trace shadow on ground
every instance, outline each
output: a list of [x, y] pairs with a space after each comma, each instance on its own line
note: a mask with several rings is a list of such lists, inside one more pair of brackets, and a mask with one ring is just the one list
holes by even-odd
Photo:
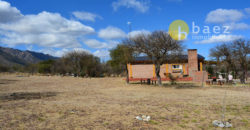
[[197, 88], [201, 88], [201, 86], [196, 85], [198, 84], [190, 83], [176, 83], [174, 84], [168, 83], [164, 84], [163, 85], [163, 86], [168, 87], [173, 87], [177, 89], [184, 89]]
[[0, 79], [0, 84], [9, 84], [17, 82], [19, 80], [14, 80], [4, 79]]
[[[165, 87], [171, 88], [182, 89], [186, 89], [190, 88], [188, 89], [193, 88], [200, 88], [202, 87], [198, 85], [193, 83], [173, 83], [175, 84], [167, 83], [163, 83], [162, 86]], [[135, 85], [139, 85], [142, 83], [138, 82], [133, 82], [129, 84]], [[141, 85], [155, 86], [159, 86], [156, 84], [157, 85], [153, 84], [148, 84], [145, 83]]]
[[40, 99], [48, 97], [52, 97], [57, 95], [57, 93], [55, 92], [14, 92], [16, 93], [4, 94], [0, 94], [0, 100], [7, 100], [5, 101], [18, 100], [25, 99], [27, 100]]

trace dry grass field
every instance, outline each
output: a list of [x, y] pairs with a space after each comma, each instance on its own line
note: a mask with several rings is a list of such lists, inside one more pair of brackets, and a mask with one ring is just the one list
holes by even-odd
[[[242, 87], [217, 87], [207, 87], [203, 88], [183, 86], [185, 87], [171, 86], [159, 87], [152, 85], [147, 85], [133, 84], [127, 85], [122, 78], [83, 78], [63, 77], [55, 76], [51, 77], [43, 76], [34, 76], [26, 77], [14, 75], [0, 75], [0, 129], [92, 129], [100, 130], [107, 129], [196, 129], [217, 129], [210, 124], [214, 120], [221, 120], [223, 101], [225, 97], [225, 120], [231, 119], [233, 125], [233, 129], [250, 129], [250, 86]], [[152, 116], [149, 122], [138, 121], [134, 118], [141, 114]]]

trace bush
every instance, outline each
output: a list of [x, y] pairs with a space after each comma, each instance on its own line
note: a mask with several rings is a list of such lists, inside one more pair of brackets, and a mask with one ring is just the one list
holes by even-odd
[[5, 66], [0, 65], [0, 72], [9, 72], [10, 70], [10, 68]]
[[175, 77], [171, 74], [169, 74], [170, 81], [172, 85], [176, 84], [177, 78], [179, 77]]

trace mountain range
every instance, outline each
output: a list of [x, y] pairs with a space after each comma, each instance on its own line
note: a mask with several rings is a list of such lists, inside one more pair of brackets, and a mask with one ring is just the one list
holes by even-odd
[[22, 51], [17, 49], [2, 47], [0, 47], [0, 65], [5, 66], [13, 66], [17, 65], [26, 66], [24, 65], [32, 64], [47, 60], [54, 59], [59, 59], [56, 57], [54, 57], [50, 55], [36, 52], [25, 50], [27, 51]]

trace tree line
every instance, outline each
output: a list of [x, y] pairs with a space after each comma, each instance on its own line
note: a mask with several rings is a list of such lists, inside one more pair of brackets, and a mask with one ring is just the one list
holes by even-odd
[[[152, 60], [155, 67], [156, 76], [158, 81], [158, 85], [161, 85], [160, 67], [167, 59], [174, 60], [178, 60], [179, 55], [183, 54], [183, 51], [185, 47], [182, 43], [182, 41], [177, 41], [171, 38], [167, 32], [163, 31], [156, 31], [149, 34], [140, 34], [135, 37], [131, 37], [122, 41], [120, 45], [110, 51], [111, 60], [110, 62], [113, 68], [120, 71], [117, 72], [122, 72], [126, 71], [128, 80], [128, 75], [126, 63], [130, 62], [136, 56], [142, 54], [148, 56]], [[206, 69], [211, 76], [218, 76], [219, 73], [224, 73], [224, 77], [227, 78], [229, 74], [234, 75], [234, 78], [239, 78], [242, 83], [246, 83], [245, 82], [249, 76], [250, 66], [250, 41], [242, 39], [238, 39], [229, 43], [223, 43], [219, 44], [210, 50], [210, 58], [212, 59], [205, 62]]]
[[[87, 52], [81, 51], [75, 51], [68, 53], [59, 59], [55, 60], [50, 60], [41, 62], [37, 64], [33, 64], [26, 66], [22, 69], [12, 68], [11, 70], [17, 71], [20, 70], [25, 72], [34, 73], [52, 74], [69, 75], [84, 77], [99, 77], [117, 75], [126, 76], [128, 80], [127, 62], [128, 63], [133, 60], [136, 56], [141, 55], [147, 56], [152, 60], [155, 67], [156, 76], [158, 81], [158, 84], [161, 85], [160, 66], [164, 63], [166, 59], [176, 59], [179, 55], [183, 54], [184, 47], [183, 42], [172, 39], [168, 32], [162, 31], [156, 31], [149, 34], [144, 34], [142, 33], [132, 37], [123, 40], [114, 48], [110, 50], [110, 60], [104, 63], [101, 63], [99, 58]], [[216, 75], [219, 71], [220, 73], [233, 74], [236, 78], [240, 78], [243, 84], [247, 78], [247, 74], [250, 69], [250, 41], [243, 40], [237, 40], [230, 43], [223, 43], [218, 45], [210, 50], [210, 56], [212, 60], [206, 62], [206, 70], [212, 75]], [[0, 66], [0, 71], [11, 71], [6, 67]]]
[[49, 60], [40, 62], [36, 64], [30, 64], [23, 67], [19, 66], [8, 67], [4, 66], [0, 66], [0, 71], [3, 72], [17, 72], [15, 71], [22, 72], [27, 72], [32, 74], [39, 73], [43, 74], [62, 75], [68, 75], [80, 77], [101, 77], [106, 75], [103, 75], [107, 72], [105, 68], [106, 68], [106, 63], [101, 63], [99, 58], [87, 52], [83, 51], [73, 51], [66, 54], [60, 58], [55, 60]]
[[214, 65], [217, 65], [213, 67], [210, 65], [208, 65], [207, 68], [210, 73], [211, 74], [215, 75], [216, 72], [223, 73], [225, 73], [226, 77], [225, 75], [226, 78], [228, 74], [230, 74], [234, 75], [235, 78], [240, 78], [241, 83], [245, 83], [245, 80], [246, 82], [248, 76], [248, 72], [250, 69], [250, 41], [242, 40], [244, 39], [240, 39], [229, 43], [223, 43], [218, 45], [210, 50], [210, 57], [212, 57], [215, 62]]

